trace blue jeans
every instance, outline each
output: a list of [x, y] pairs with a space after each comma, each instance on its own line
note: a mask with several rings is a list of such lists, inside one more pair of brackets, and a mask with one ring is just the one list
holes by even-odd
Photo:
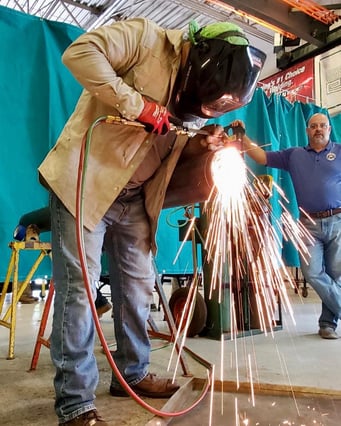
[[322, 312], [319, 321], [319, 326], [336, 328], [338, 321], [341, 317], [341, 213], [327, 218], [319, 219], [314, 219], [315, 224], [311, 223], [308, 219], [300, 218], [303, 224], [313, 237], [314, 243], [306, 243], [309, 252], [311, 257], [307, 258], [308, 264], [301, 258], [301, 269], [306, 281], [310, 284], [320, 297], [322, 302]]
[[[92, 232], [84, 229], [84, 241], [87, 263], [92, 289], [93, 298], [96, 299], [96, 282], [100, 279], [101, 267], [101, 257], [103, 244], [107, 253], [110, 276], [117, 350], [113, 356], [118, 367], [125, 380], [132, 386], [147, 376], [150, 356], [150, 344], [147, 328], [147, 323], [155, 280], [150, 249], [150, 228], [144, 205], [144, 199], [141, 189], [124, 190]], [[53, 323], [51, 338], [51, 357], [56, 370], [54, 384], [56, 397], [55, 408], [60, 423], [68, 421], [94, 408], [95, 393], [99, 376], [94, 351], [95, 328], [80, 266], [76, 238], [75, 219], [65, 208], [58, 198], [51, 194], [51, 217], [53, 268], [55, 291]], [[119, 386], [117, 380], [113, 375], [111, 384]]]

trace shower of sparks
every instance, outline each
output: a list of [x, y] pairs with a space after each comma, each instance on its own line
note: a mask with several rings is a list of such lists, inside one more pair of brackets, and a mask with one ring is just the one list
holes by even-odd
[[[239, 388], [238, 350], [236, 340], [239, 330], [243, 331], [245, 322], [243, 306], [246, 288], [249, 299], [248, 303], [256, 308], [254, 314], [258, 321], [258, 328], [266, 334], [273, 333], [276, 322], [276, 307], [280, 299], [285, 311], [289, 313], [294, 324], [293, 311], [287, 294], [286, 283], [295, 288], [294, 282], [281, 257], [282, 240], [290, 241], [306, 262], [309, 257], [305, 241], [313, 242], [311, 236], [301, 223], [294, 220], [286, 207], [287, 200], [281, 188], [273, 182], [271, 176], [255, 176], [247, 167], [241, 153], [233, 145], [216, 152], [211, 164], [211, 172], [214, 183], [211, 193], [202, 210], [202, 215], [206, 217], [207, 228], [204, 236], [200, 236], [206, 252], [205, 262], [210, 263], [212, 272], [209, 278], [209, 299], [216, 290], [221, 304], [226, 284], [229, 284], [230, 306], [229, 310], [231, 337], [235, 344], [236, 386]], [[175, 342], [181, 341], [180, 348], [184, 347], [188, 327], [192, 318], [198, 284], [198, 273], [194, 277], [175, 338]], [[282, 212], [279, 220], [273, 215], [269, 199], [275, 189], [279, 195]], [[252, 405], [255, 405], [251, 361], [250, 355], [248, 355], [248, 367], [251, 390]], [[191, 217], [183, 245], [195, 227], [195, 218]], [[236, 425], [240, 422], [237, 415], [238, 403], [235, 399]], [[179, 365], [181, 349], [178, 353], [177, 366]], [[223, 368], [221, 363], [221, 380], [223, 383]], [[174, 354], [173, 349], [168, 369]], [[223, 358], [223, 337], [221, 353]], [[173, 371], [175, 377], [177, 368]]]
[[[178, 355], [176, 359], [176, 364], [174, 369], [173, 380], [174, 383], [176, 375], [180, 362], [181, 353], [185, 345], [186, 338], [189, 326], [191, 322], [194, 310], [196, 300], [196, 296], [198, 283], [198, 276], [196, 273], [190, 286], [188, 294], [184, 307], [182, 311], [180, 320], [177, 325], [177, 331], [175, 337], [175, 342], [178, 342], [179, 346]], [[169, 361], [167, 370], [169, 371], [171, 367], [172, 360], [174, 356], [176, 348], [176, 345], [173, 345]]]
[[238, 408], [238, 400], [239, 399], [235, 398], [235, 422], [236, 426], [239, 426], [240, 425], [239, 421]]
[[299, 409], [295, 395], [294, 391], [293, 393], [293, 388], [291, 384], [291, 381], [287, 366], [286, 362], [283, 356], [279, 353], [278, 348], [279, 347], [276, 347], [278, 354], [278, 356], [281, 362], [281, 368], [283, 369], [291, 388], [291, 391], [293, 399], [298, 415], [300, 415], [300, 413]]
[[224, 358], [225, 360], [224, 353], [224, 337], [222, 333], [221, 338], [221, 353], [220, 368], [220, 372], [221, 390], [221, 415], [223, 415], [224, 411], [224, 400], [223, 396], [224, 386]]
[[[207, 426], [212, 426], [213, 414], [213, 407], [214, 389], [214, 384], [213, 382], [211, 387], [210, 394], [210, 401], [209, 418], [209, 425]], [[212, 370], [212, 376], [214, 379], [215, 375], [215, 366], [213, 363]]]
[[252, 405], [255, 406], [255, 400], [253, 384], [253, 376], [252, 371], [251, 358], [249, 353], [248, 355], [248, 362], [249, 376], [251, 392]]
[[[252, 291], [257, 309], [260, 328], [263, 332], [272, 331], [275, 323], [275, 308], [279, 297], [294, 321], [292, 310], [286, 291], [286, 280], [294, 287], [293, 280], [287, 271], [281, 256], [281, 235], [284, 241], [291, 241], [296, 249], [307, 259], [308, 253], [304, 242], [310, 236], [301, 224], [293, 219], [282, 201], [282, 213], [280, 219], [276, 219], [272, 213], [268, 199], [275, 187], [270, 176], [257, 177], [247, 168], [242, 156], [233, 146], [217, 152], [212, 164], [212, 176], [214, 180], [215, 187], [203, 210], [207, 217], [208, 226], [205, 241], [205, 247], [207, 254], [207, 261], [212, 263], [212, 271], [210, 292], [222, 288], [224, 283], [230, 283], [230, 287], [235, 297], [236, 311], [240, 310], [240, 295], [245, 285], [252, 285]], [[284, 194], [276, 187], [279, 193], [285, 201]], [[249, 175], [254, 180], [251, 184]], [[222, 291], [219, 292], [220, 299]]]
[[[247, 176], [245, 164], [238, 150], [234, 147], [230, 147], [222, 150], [214, 157], [216, 157], [212, 164], [212, 177], [216, 187], [220, 195], [220, 203], [224, 209], [231, 211], [231, 207], [238, 207], [238, 202], [245, 186], [247, 183]], [[227, 176], [232, 179], [228, 180], [225, 171], [230, 169], [231, 176]]]

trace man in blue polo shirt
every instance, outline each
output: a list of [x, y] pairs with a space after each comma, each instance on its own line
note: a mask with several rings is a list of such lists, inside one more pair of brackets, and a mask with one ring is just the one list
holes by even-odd
[[[308, 263], [301, 258], [301, 270], [306, 280], [314, 289], [322, 300], [322, 312], [319, 318], [319, 335], [325, 339], [336, 339], [340, 337], [335, 331], [338, 321], [341, 317], [341, 144], [330, 141], [331, 128], [328, 117], [320, 112], [310, 117], [306, 131], [308, 138], [308, 145], [304, 147], [296, 147], [278, 151], [268, 152], [257, 146], [245, 135], [243, 139], [245, 152], [259, 164], [288, 171], [292, 180], [299, 208], [308, 214], [311, 219], [301, 212], [300, 220], [313, 237], [314, 242], [306, 242], [309, 253]], [[232, 125], [245, 125], [239, 120], [235, 120]]]

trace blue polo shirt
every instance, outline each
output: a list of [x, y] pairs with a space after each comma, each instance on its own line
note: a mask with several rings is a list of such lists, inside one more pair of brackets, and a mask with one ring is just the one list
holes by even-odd
[[318, 153], [308, 146], [304, 147], [297, 147], [273, 152], [269, 151], [266, 152], [267, 160], [267, 166], [288, 171], [291, 177], [296, 195], [298, 205], [303, 208], [306, 212], [311, 213], [341, 207], [341, 144], [329, 142], [325, 149]]

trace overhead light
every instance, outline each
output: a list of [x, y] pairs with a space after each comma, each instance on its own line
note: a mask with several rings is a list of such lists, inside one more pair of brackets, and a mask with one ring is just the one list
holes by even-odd
[[340, 17], [332, 11], [321, 5], [311, 0], [280, 0], [283, 2], [302, 12], [323, 23], [329, 25], [334, 24]]
[[225, 9], [232, 12], [237, 15], [250, 20], [277, 33], [278, 33], [289, 39], [295, 39], [298, 37], [297, 36], [291, 33], [286, 31], [281, 28], [271, 24], [259, 18], [244, 12], [231, 6], [230, 6], [223, 2], [218, 0], [206, 0], [207, 3], [215, 4], [221, 8]]

